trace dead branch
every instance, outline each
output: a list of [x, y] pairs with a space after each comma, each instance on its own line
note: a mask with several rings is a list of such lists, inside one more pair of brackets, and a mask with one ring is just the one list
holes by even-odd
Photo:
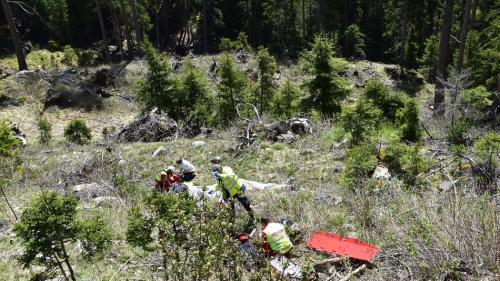
[[363, 265], [359, 267], [355, 270], [350, 273], [340, 280], [341, 281], [346, 281], [348, 280], [357, 274], [363, 271], [368, 267], [366, 266], [368, 265], [364, 264]]
[[313, 262], [313, 266], [318, 266], [322, 265], [327, 264], [337, 263], [342, 261], [345, 260], [345, 257], [335, 257], [337, 258], [322, 259], [324, 260], [315, 261]]

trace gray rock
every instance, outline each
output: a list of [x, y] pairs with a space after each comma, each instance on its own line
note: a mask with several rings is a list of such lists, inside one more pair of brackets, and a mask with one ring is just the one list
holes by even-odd
[[294, 143], [296, 140], [296, 138], [294, 134], [290, 134], [289, 133], [285, 134], [282, 134], [277, 137], [277, 141], [287, 143]]
[[387, 180], [391, 178], [391, 174], [389, 172], [388, 168], [381, 166], [377, 166], [372, 176], [372, 178], [378, 179]]
[[193, 147], [196, 148], [204, 146], [206, 143], [203, 141], [194, 141], [192, 144]]
[[342, 149], [334, 149], [331, 153], [332, 156], [334, 160], [340, 160], [345, 159], [345, 158], [347, 155], [347, 151]]
[[106, 196], [101, 196], [103, 197], [98, 197], [93, 199], [94, 203], [95, 201], [96, 206], [103, 206], [108, 205], [112, 206], [117, 205], [121, 202], [120, 201], [118, 197]]
[[162, 146], [161, 146], [155, 150], [152, 155], [152, 157], [157, 157], [161, 155], [167, 155], [169, 151], [168, 150], [166, 147]]
[[439, 189], [444, 192], [448, 191], [452, 189], [455, 183], [456, 182], [452, 182], [448, 181], [449, 182], [444, 182], [440, 184]]
[[103, 193], [104, 193], [104, 189], [96, 183], [91, 183], [89, 184], [83, 184], [77, 185], [72, 188], [72, 190], [75, 196], [80, 200], [89, 200], [97, 197]]

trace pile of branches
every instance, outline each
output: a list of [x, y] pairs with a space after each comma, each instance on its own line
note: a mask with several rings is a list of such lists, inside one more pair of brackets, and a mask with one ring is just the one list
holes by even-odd
[[177, 138], [179, 128], [175, 120], [171, 119], [166, 113], [162, 113], [156, 108], [148, 113], [141, 116], [121, 130], [117, 136], [117, 140], [120, 142], [148, 142], [171, 141]]

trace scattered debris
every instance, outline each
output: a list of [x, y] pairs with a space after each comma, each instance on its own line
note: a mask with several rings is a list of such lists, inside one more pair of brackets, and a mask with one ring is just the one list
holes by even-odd
[[166, 155], [170, 152], [169, 151], [166, 147], [162, 146], [158, 147], [152, 154], [153, 159], [154, 158], [159, 156], [162, 155]]
[[236, 54], [236, 60], [239, 64], [240, 63], [246, 64], [248, 61], [249, 56], [247, 52], [243, 49], [240, 49]]
[[173, 119], [169, 118], [167, 114], [161, 113], [156, 108], [148, 113], [141, 116], [123, 129], [120, 132], [117, 137], [118, 141], [123, 142], [149, 142], [170, 141], [176, 138], [178, 130], [178, 125]]
[[14, 124], [11, 128], [11, 130], [14, 134], [13, 133], [13, 137], [19, 139], [20, 142], [22, 147], [26, 147], [27, 145], [27, 139], [26, 134], [22, 132], [19, 128], [18, 124]]
[[309, 133], [312, 133], [312, 122], [308, 119], [298, 117], [300, 118], [293, 118], [288, 121], [289, 127], [291, 132], [295, 134], [301, 135]]
[[95, 85], [99, 87], [106, 87], [113, 86], [114, 84], [114, 77], [111, 71], [107, 68], [102, 68], [104, 69], [97, 70], [92, 79]]
[[120, 204], [120, 199], [117, 197], [107, 196], [103, 196], [101, 197], [97, 197], [93, 199], [93, 200], [96, 205], [96, 207], [109, 206], [114, 206]]
[[293, 280], [297, 281], [299, 280], [303, 280], [302, 269], [302, 267], [284, 256], [278, 256], [268, 260], [269, 264], [281, 275], [285, 277], [289, 280]]
[[456, 181], [449, 181], [447, 182], [442, 182], [439, 187], [440, 190], [444, 192], [448, 191], [452, 189], [453, 189], [454, 185], [455, 185]]

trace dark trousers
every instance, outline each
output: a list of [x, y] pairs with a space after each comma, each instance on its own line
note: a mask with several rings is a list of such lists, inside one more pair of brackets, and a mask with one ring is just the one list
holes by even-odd
[[192, 180], [196, 177], [195, 172], [189, 172], [187, 173], [183, 173], [182, 176], [182, 181], [184, 182], [188, 182]]
[[255, 219], [253, 211], [251, 207], [251, 202], [249, 198], [245, 196], [243, 196], [235, 195], [234, 197], [229, 200], [232, 212], [232, 219], [233, 225], [236, 216], [235, 209], [235, 200], [238, 200], [244, 208], [248, 214], [249, 216], [249, 221], [247, 227], [250, 227], [254, 225]]

